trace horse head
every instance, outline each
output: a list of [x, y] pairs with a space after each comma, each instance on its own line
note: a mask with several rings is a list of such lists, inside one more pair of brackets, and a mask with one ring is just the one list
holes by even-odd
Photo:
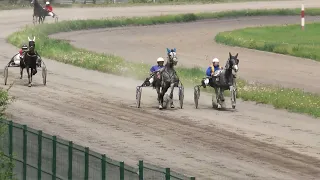
[[33, 0], [29, 3], [34, 4], [39, 4], [38, 0]]
[[36, 0], [33, 0], [30, 2], [33, 6], [37, 1]]
[[238, 64], [239, 64], [238, 53], [234, 56], [233, 57], [229, 51], [229, 58], [226, 64], [225, 69], [230, 71], [235, 70], [233, 71], [238, 72], [239, 69]]
[[168, 64], [173, 66], [177, 65], [178, 61], [177, 58], [178, 60], [176, 52], [176, 48], [169, 50], [171, 49], [167, 48], [168, 62], [166, 63], [170, 63]]
[[35, 35], [32, 40], [28, 37], [29, 45], [29, 52], [30, 52], [34, 53], [35, 47]]
[[36, 13], [37, 14], [42, 12], [43, 11], [44, 11], [42, 6], [39, 4], [38, 0], [32, 0], [31, 3], [33, 5], [34, 9], [34, 13]]

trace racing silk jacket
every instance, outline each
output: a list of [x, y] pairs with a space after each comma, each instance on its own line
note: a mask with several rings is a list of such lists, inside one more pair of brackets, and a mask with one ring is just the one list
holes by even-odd
[[214, 66], [212, 65], [208, 67], [206, 71], [206, 76], [212, 76], [212, 75], [215, 71], [220, 70], [223, 68], [219, 66]]
[[162, 68], [165, 66], [163, 66], [155, 65], [151, 67], [150, 72], [153, 73], [156, 71], [157, 71]]
[[51, 5], [47, 5], [49, 6], [45, 6], [45, 8], [48, 12], [52, 12], [53, 9]]

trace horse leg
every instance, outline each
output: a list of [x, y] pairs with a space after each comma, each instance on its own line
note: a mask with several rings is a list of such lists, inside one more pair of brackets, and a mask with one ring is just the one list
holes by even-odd
[[31, 87], [30, 73], [29, 68], [30, 67], [26, 67], [26, 69], [28, 76], [28, 86]]
[[31, 79], [30, 77], [31, 81], [30, 83], [32, 84], [33, 72], [35, 69], [31, 68]]
[[160, 98], [160, 102], [159, 109], [162, 109], [163, 107], [163, 103], [164, 99], [163, 99], [165, 94], [167, 91], [169, 87], [166, 83], [165, 86], [161, 88]]
[[221, 88], [220, 89], [220, 95], [221, 105], [225, 107], [225, 103], [224, 92], [225, 89]]
[[20, 79], [22, 79], [23, 75], [23, 69], [20, 65]]
[[220, 88], [215, 88], [216, 99], [218, 108], [219, 110], [221, 108], [220, 95], [220, 90], [221, 92]]
[[33, 15], [33, 23], [35, 26], [37, 19], [34, 18], [37, 16]]
[[175, 83], [171, 83], [170, 85], [171, 91], [170, 92], [170, 96], [169, 96], [171, 100], [171, 104], [170, 102], [171, 105], [171, 108], [174, 108], [175, 107], [173, 103], [173, 94]]
[[160, 107], [160, 87], [158, 86], [156, 86], [156, 91], [158, 96], [157, 99]]

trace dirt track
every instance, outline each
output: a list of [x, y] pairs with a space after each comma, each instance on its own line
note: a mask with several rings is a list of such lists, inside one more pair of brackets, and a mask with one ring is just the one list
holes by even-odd
[[[18, 69], [10, 69], [9, 82], [16, 81], [15, 86], [11, 89], [11, 94], [17, 96], [17, 101], [12, 104], [8, 110], [14, 120], [76, 142], [102, 153], [106, 153], [109, 157], [124, 161], [131, 165], [135, 165], [138, 159], [143, 159], [147, 162], [158, 164], [163, 166], [168, 165], [175, 170], [195, 176], [200, 179], [320, 179], [320, 163], [319, 120], [304, 116], [273, 109], [267, 106], [244, 102], [238, 102], [236, 111], [218, 111], [211, 108], [211, 96], [203, 93], [200, 100], [201, 104], [200, 109], [194, 110], [192, 90], [186, 89], [185, 102], [185, 108], [165, 111], [160, 113], [156, 108], [155, 92], [148, 88], [143, 91], [142, 109], [135, 109], [135, 86], [142, 82], [78, 68], [45, 59], [50, 72], [48, 76], [48, 85], [43, 87], [40, 73], [35, 79], [36, 87], [30, 88], [26, 87], [26, 79], [18, 81]], [[195, 12], [205, 10], [209, 11], [230, 8], [240, 8], [253, 7], [252, 3], [241, 5], [187, 6], [156, 7], [116, 8], [111, 10], [82, 8], [71, 13], [83, 12], [78, 18], [94, 18], [122, 14], [122, 10], [128, 15], [137, 15], [158, 14], [162, 11], [189, 12]], [[0, 16], [10, 22], [0, 22], [3, 29], [0, 35], [3, 38], [22, 25], [31, 17], [31, 11], [18, 10], [14, 11], [0, 12]], [[162, 40], [157, 41], [150, 33], [151, 27], [138, 29], [147, 34], [140, 45], [151, 61], [164, 52], [156, 49], [162, 49], [165, 45]], [[7, 44], [1, 39], [1, 65], [6, 64], [17, 49]], [[256, 54], [249, 55], [250, 51], [241, 49], [241, 76], [250, 77], [246, 72], [251, 59]], [[62, 19], [68, 19], [71, 9], [56, 9]], [[179, 34], [179, 38], [188, 42], [188, 33], [195, 33], [195, 29], [184, 29], [188, 30]], [[203, 39], [211, 35], [199, 35], [198, 44], [209, 45], [210, 39]], [[200, 33], [208, 32], [208, 23], [198, 22], [203, 28], [198, 27]], [[123, 28], [123, 37], [130, 37], [130, 31], [136, 28]], [[157, 42], [155, 49], [144, 49], [146, 43]], [[189, 51], [187, 43], [181, 43], [178, 48], [182, 51]], [[303, 63], [318, 67], [318, 64], [304, 59]], [[223, 22], [217, 22], [219, 28], [212, 33], [212, 38], [216, 31], [223, 29]], [[290, 7], [299, 7], [301, 2], [291, 2]], [[205, 45], [199, 54], [210, 53]], [[130, 40], [120, 39], [117, 44], [122, 45]], [[168, 32], [177, 30], [173, 25], [167, 25], [173, 30], [167, 29]], [[222, 53], [230, 49], [219, 46]], [[196, 57], [195, 63], [200, 64], [201, 57]], [[320, 6], [317, 1], [307, 1], [315, 5]], [[269, 55], [259, 52], [262, 59]], [[270, 7], [280, 7], [275, 3], [271, 3]], [[288, 20], [279, 18], [278, 24]], [[246, 24], [254, 23], [254, 20], [246, 20]], [[183, 58], [188, 59], [188, 55], [180, 53]], [[128, 53], [127, 57], [140, 57]], [[271, 18], [277, 24], [278, 18]], [[125, 55], [122, 50], [116, 54]], [[132, 39], [131, 43], [137, 43], [136, 39]], [[289, 61], [286, 56], [282, 56], [285, 61]], [[178, 26], [191, 26], [186, 23]], [[115, 38], [110, 41], [115, 45]], [[193, 65], [186, 61], [185, 65]], [[295, 85], [289, 81], [287, 85]], [[270, 57], [278, 58], [277, 54]], [[289, 17], [288, 22], [294, 21]], [[267, 7], [260, 3], [260, 7]], [[266, 18], [264, 22], [271, 22]], [[226, 29], [233, 28], [227, 25]]]

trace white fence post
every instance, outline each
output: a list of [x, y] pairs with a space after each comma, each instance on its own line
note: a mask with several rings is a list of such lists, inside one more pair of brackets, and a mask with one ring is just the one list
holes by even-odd
[[305, 12], [304, 6], [302, 3], [301, 8], [301, 26], [302, 30], [304, 30], [305, 22], [305, 18], [304, 15], [305, 17], [305, 13], [304, 10]]

